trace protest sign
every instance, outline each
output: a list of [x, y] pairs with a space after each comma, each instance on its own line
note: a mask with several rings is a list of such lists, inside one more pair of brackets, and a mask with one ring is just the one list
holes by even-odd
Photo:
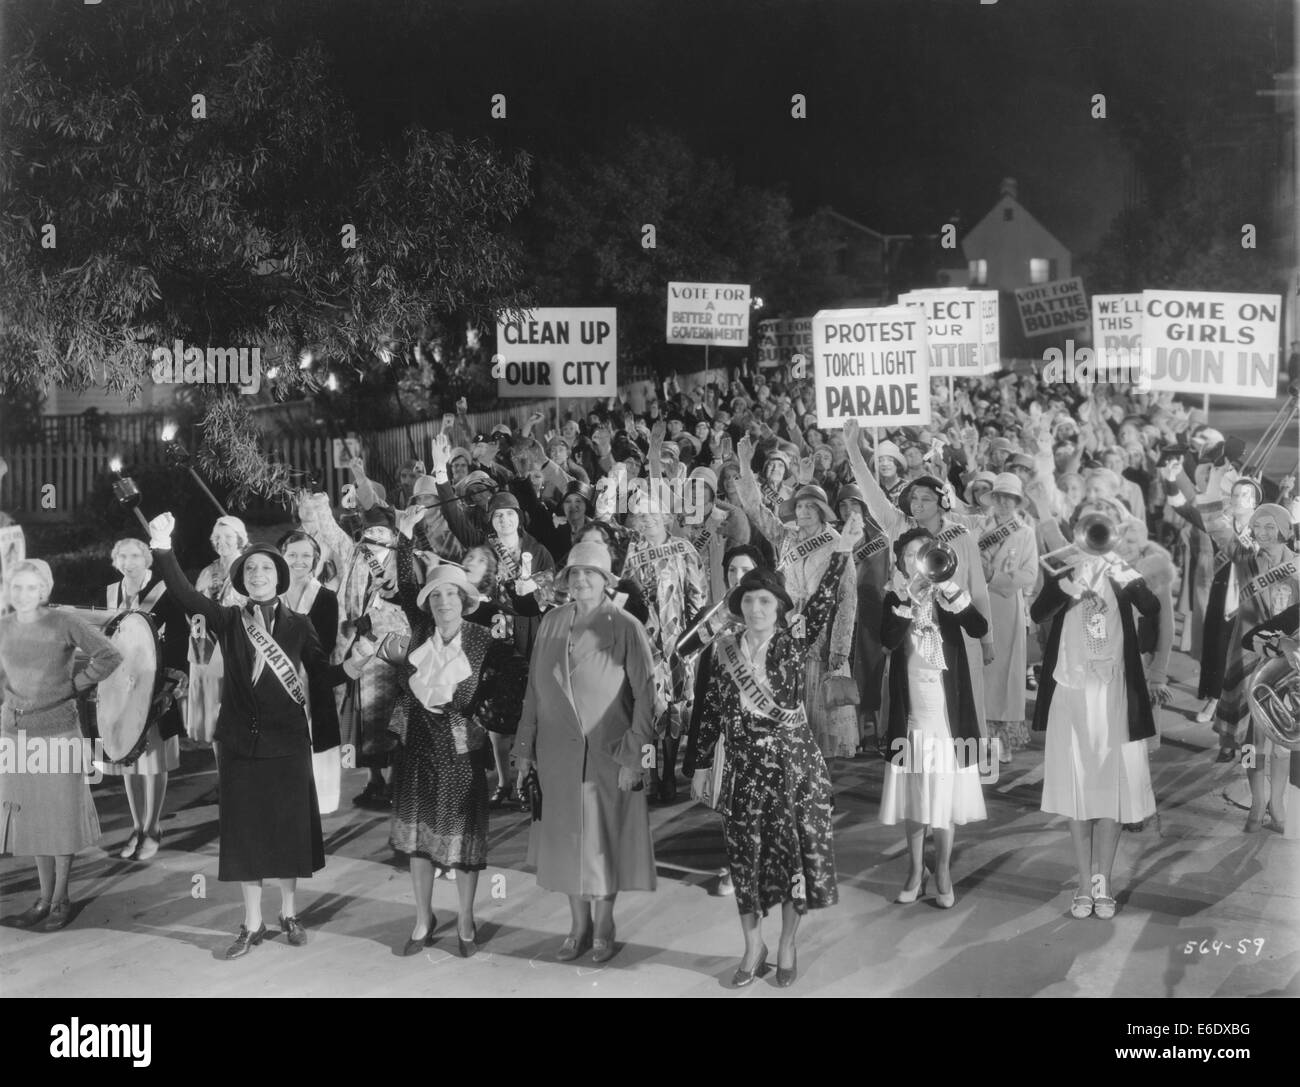
[[845, 418], [856, 418], [863, 426], [888, 427], [929, 424], [931, 419], [927, 325], [924, 315], [913, 307], [903, 305], [870, 309], [822, 310], [813, 319], [813, 359], [818, 425], [832, 429], [842, 428]]
[[718, 345], [743, 348], [749, 344], [750, 286], [746, 284], [706, 284], [669, 282], [667, 299], [667, 342], [671, 344], [686, 344], [700, 346]]
[[1140, 358], [1143, 306], [1141, 293], [1122, 294], [1096, 295], [1092, 299], [1093, 350], [1099, 361], [1104, 361], [1108, 354], [1114, 361]]
[[1029, 337], [1088, 326], [1090, 313], [1081, 277], [1074, 278], [1017, 289], [1015, 294], [1024, 334]]
[[607, 397], [617, 395], [617, 309], [611, 308], [541, 308], [524, 313], [520, 319], [509, 321], [499, 317], [497, 331], [497, 354], [493, 360], [493, 374], [497, 379], [499, 397]]
[[790, 362], [793, 355], [801, 354], [808, 358], [812, 356], [812, 317], [804, 318], [771, 319], [758, 322], [758, 365], [762, 368], [781, 366]]
[[927, 339], [929, 350], [929, 372], [931, 377], [978, 377], [984, 372], [981, 342], [980, 300], [975, 292], [957, 289], [925, 289], [899, 294], [899, 305], [917, 306], [924, 313], [927, 323]]
[[1280, 351], [1281, 296], [1237, 293], [1148, 290], [1142, 292], [1141, 344], [1144, 364], [1153, 389], [1276, 399]]
[[994, 290], [968, 291], [979, 299], [980, 341], [982, 362], [981, 373], [986, 374], [997, 373], [1002, 367], [1000, 352], [1000, 326], [999, 293]]

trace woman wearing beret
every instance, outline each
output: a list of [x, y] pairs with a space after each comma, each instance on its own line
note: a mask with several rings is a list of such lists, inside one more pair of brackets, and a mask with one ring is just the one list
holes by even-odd
[[202, 616], [226, 659], [217, 726], [220, 828], [218, 880], [242, 883], [245, 918], [235, 942], [225, 951], [228, 959], [241, 957], [267, 936], [261, 906], [263, 878], [281, 881], [280, 927], [294, 947], [306, 943], [307, 935], [295, 913], [296, 882], [324, 867], [325, 861], [312, 761], [312, 750], [323, 752], [340, 744], [332, 688], [358, 676], [373, 657], [373, 642], [360, 638], [348, 662], [332, 666], [309, 619], [290, 610], [276, 598], [289, 588], [290, 573], [283, 557], [272, 547], [257, 544], [246, 548], [230, 567], [231, 584], [249, 603], [224, 608], [191, 587], [171, 551], [172, 514], [163, 514], [150, 522], [151, 546], [169, 591], [190, 615]]
[[780, 906], [782, 922], [777, 959], [777, 986], [788, 987], [797, 979], [796, 933], [806, 910], [832, 906], [838, 899], [832, 840], [833, 797], [826, 764], [811, 731], [804, 706], [807, 646], [818, 640], [834, 613], [840, 580], [863, 530], [856, 513], [836, 541], [829, 562], [804, 605], [799, 629], [791, 630], [786, 620], [794, 605], [780, 573], [762, 568], [749, 571], [727, 598], [730, 612], [744, 622], [744, 632], [723, 634], [714, 645], [694, 761], [693, 796], [704, 799], [710, 786], [712, 764], [719, 739], [725, 743], [720, 791], [712, 801], [724, 819], [724, 838], [746, 950], [732, 981], [743, 988], [765, 972], [768, 949], [762, 940], [761, 921], [771, 907]]
[[[110, 676], [123, 658], [108, 638], [76, 615], [46, 607], [54, 584], [50, 568], [43, 560], [22, 560], [6, 572], [6, 592], [14, 612], [0, 618], [0, 741], [11, 752], [22, 752], [18, 767], [0, 767], [0, 854], [35, 857], [40, 890], [36, 904], [13, 920], [20, 927], [40, 926], [49, 933], [65, 928], [73, 916], [68, 887], [74, 854], [99, 840], [100, 826], [86, 776], [94, 772], [80, 728], [75, 698]], [[40, 768], [28, 764], [34, 745], [46, 753]], [[75, 664], [78, 651], [90, 658], [82, 669]]]
[[403, 682], [404, 711], [393, 714], [393, 729], [402, 744], [394, 773], [390, 846], [409, 855], [416, 910], [415, 925], [403, 953], [410, 955], [433, 943], [436, 926], [431, 904], [436, 867], [458, 871], [458, 949], [463, 958], [478, 950], [474, 906], [478, 875], [487, 865], [489, 730], [497, 731], [499, 717], [514, 725], [521, 710], [525, 669], [510, 640], [495, 639], [487, 626], [464, 621], [479, 605], [479, 593], [459, 566], [435, 565], [421, 588], [408, 546], [399, 546], [398, 560], [401, 595], [413, 632]]
[[1086, 557], [1070, 570], [1047, 578], [1029, 613], [1034, 623], [1051, 623], [1032, 729], [1046, 732], [1042, 810], [1068, 818], [1078, 873], [1078, 886], [1069, 911], [1074, 918], [1112, 918], [1118, 908], [1111, 883], [1121, 824], [1140, 823], [1156, 812], [1145, 741], [1155, 735], [1151, 703], [1143, 667], [1134, 610], [1153, 619], [1161, 606], [1140, 575], [1113, 555]]
[[521, 792], [528, 771], [536, 767], [542, 799], [541, 819], [532, 825], [528, 858], [536, 866], [538, 885], [569, 896], [572, 928], [557, 953], [559, 961], [571, 961], [591, 947], [594, 962], [608, 961], [616, 952], [613, 906], [620, 891], [655, 890], [655, 866], [644, 785], [654, 756], [653, 716], [654, 698], [651, 649], [644, 627], [607, 597], [605, 589], [614, 582], [608, 550], [598, 543], [576, 544], [556, 580], [566, 585], [571, 602], [551, 610], [543, 617], [529, 669], [527, 692], [516, 738], [515, 754]]
[[169, 773], [179, 768], [179, 737], [184, 730], [179, 703], [186, 698], [188, 631], [187, 618], [158, 575], [151, 576], [152, 555], [145, 541], [127, 537], [114, 543], [112, 561], [122, 578], [106, 587], [106, 603], [113, 612], [142, 611], [151, 617], [160, 640], [161, 659], [156, 663], [168, 673], [169, 682], [157, 705], [167, 706], [160, 714], [152, 707], [146, 747], [129, 766], [105, 761], [101, 767], [106, 775], [122, 777], [133, 822], [132, 834], [118, 854], [123, 859], [149, 860], [160, 850], [160, 822]]
[[881, 800], [881, 822], [886, 825], [905, 824], [910, 864], [907, 882], [895, 901], [909, 904], [925, 893], [926, 872], [923, 861], [925, 830], [932, 830], [936, 848], [936, 901], [942, 909], [955, 905], [950, 866], [956, 826], [986, 819], [980, 776], [984, 754], [978, 728], [964, 634], [978, 640], [989, 624], [973, 605], [971, 596], [951, 581], [933, 584], [918, 575], [920, 561], [935, 540], [928, 530], [918, 527], [906, 530], [894, 544], [896, 571], [894, 587], [885, 595], [881, 632], [882, 647], [890, 653], [889, 758]]

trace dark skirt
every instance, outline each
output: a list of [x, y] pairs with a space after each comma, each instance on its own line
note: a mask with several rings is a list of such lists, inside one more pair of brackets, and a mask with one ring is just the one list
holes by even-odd
[[262, 879], [308, 878], [326, 864], [310, 749], [305, 745], [301, 753], [275, 758], [247, 758], [229, 753], [225, 744], [218, 745], [220, 843], [218, 880], [225, 881], [254, 881]]
[[395, 850], [431, 860], [444, 867], [476, 871], [486, 868], [489, 813], [487, 766], [490, 755], [486, 742], [464, 754], [456, 752], [449, 716], [432, 716], [420, 706], [412, 706], [404, 744], [399, 750], [393, 774], [390, 843]]

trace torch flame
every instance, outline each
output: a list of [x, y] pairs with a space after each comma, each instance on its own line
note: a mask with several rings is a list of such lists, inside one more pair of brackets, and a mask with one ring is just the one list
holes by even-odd
[[121, 458], [117, 456], [115, 456], [109, 460], [109, 466], [112, 471], [120, 474], [123, 464]]
[[177, 430], [176, 424], [168, 422], [163, 426], [161, 433], [162, 442], [171, 442], [175, 437]]

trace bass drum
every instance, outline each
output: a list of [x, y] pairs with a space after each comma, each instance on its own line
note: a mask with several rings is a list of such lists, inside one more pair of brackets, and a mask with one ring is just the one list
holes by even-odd
[[117, 615], [104, 626], [104, 633], [124, 657], [118, 668], [82, 701], [83, 726], [87, 734], [102, 740], [104, 761], [130, 766], [146, 748], [149, 728], [153, 722], [153, 705], [165, 681], [165, 671], [160, 665], [159, 641], [155, 622], [146, 612], [128, 611]]

